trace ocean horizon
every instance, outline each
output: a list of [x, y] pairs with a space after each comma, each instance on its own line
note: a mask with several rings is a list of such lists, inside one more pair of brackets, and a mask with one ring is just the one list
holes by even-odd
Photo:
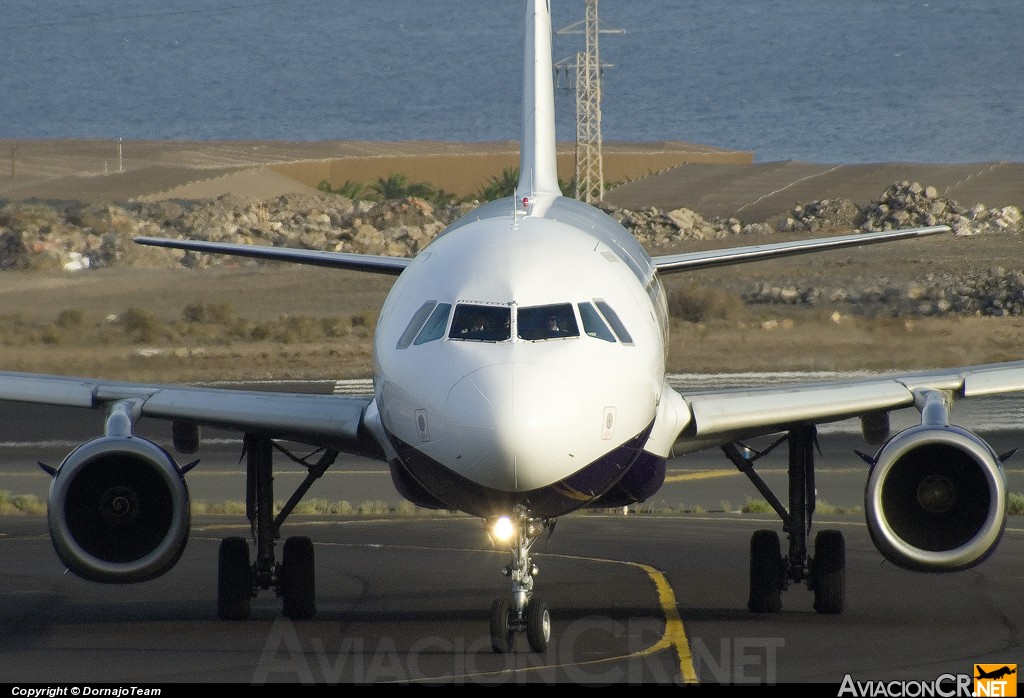
[[[50, 0], [10, 0], [0, 34], [8, 53], [0, 78], [0, 138], [56, 138], [230, 140], [506, 141], [519, 139], [523, 2], [394, 0], [386, 5], [344, 0], [239, 3], [235, 0], [139, 0], [128, 5], [113, 0], [67, 3]], [[1024, 81], [1024, 54], [1018, 48], [1024, 5], [1017, 0], [991, 0], [970, 4], [952, 0], [864, 0], [860, 2], [787, 0], [700, 2], [696, 0], [603, 0], [599, 6], [602, 26], [622, 32], [602, 34], [604, 140], [628, 142], [685, 141], [754, 152], [756, 161], [797, 160], [827, 163], [1024, 161], [1020, 88]], [[559, 141], [575, 139], [574, 94], [566, 87], [556, 94]], [[553, 1], [555, 30], [583, 20], [584, 0]], [[554, 59], [571, 59], [582, 47], [582, 36], [555, 33]]]

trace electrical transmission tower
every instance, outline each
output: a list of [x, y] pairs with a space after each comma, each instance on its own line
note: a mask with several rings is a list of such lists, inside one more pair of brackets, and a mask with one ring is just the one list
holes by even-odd
[[[585, 34], [585, 50], [575, 55], [576, 131], [576, 196], [579, 200], [592, 203], [603, 199], [604, 189], [601, 125], [601, 79], [603, 69], [612, 65], [601, 63], [599, 55], [599, 35], [603, 33], [623, 34], [623, 29], [601, 29], [598, 17], [598, 0], [586, 0], [585, 21], [575, 23], [556, 32], [560, 34]], [[569, 64], [563, 60], [557, 67], [568, 70]]]

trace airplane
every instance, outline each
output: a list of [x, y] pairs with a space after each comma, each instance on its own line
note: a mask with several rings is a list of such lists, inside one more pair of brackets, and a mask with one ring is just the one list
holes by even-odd
[[[171, 451], [190, 457], [201, 450], [203, 426], [241, 432], [246, 466], [246, 507], [252, 538], [226, 537], [219, 547], [217, 613], [223, 619], [245, 619], [259, 590], [274, 590], [287, 618], [308, 619], [316, 614], [314, 546], [308, 536], [287, 537], [278, 557], [278, 536], [293, 507], [342, 452], [386, 460], [397, 492], [419, 507], [459, 511], [480, 519], [511, 556], [504, 571], [509, 588], [491, 606], [489, 633], [494, 652], [512, 652], [515, 636], [525, 633], [531, 652], [545, 652], [552, 633], [550, 608], [537, 591], [532, 545], [564, 516], [587, 508], [618, 508], [646, 500], [662, 487], [669, 458], [718, 447], [772, 504], [788, 537], [785, 555], [777, 531], [762, 529], [751, 536], [748, 609], [755, 614], [781, 610], [782, 591], [797, 582], [813, 590], [815, 610], [826, 615], [844, 611], [846, 592], [845, 542], [839, 530], [820, 530], [811, 543], [817, 425], [859, 417], [866, 442], [879, 448], [867, 460], [866, 519], [872, 539], [884, 558], [909, 569], [937, 572], [971, 568], [993, 553], [1005, 527], [1007, 494], [1000, 456], [983, 439], [950, 421], [954, 400], [1024, 389], [1024, 361], [811, 384], [680, 393], [667, 383], [668, 312], [662, 276], [694, 270], [949, 233], [944, 225], [650, 256], [631, 234], [598, 208], [561, 195], [556, 168], [550, 0], [526, 0], [520, 174], [515, 196], [484, 204], [446, 229], [414, 259], [140, 236], [138, 244], [395, 276], [374, 332], [373, 396], [337, 396], [143, 384], [23, 373], [0, 373], [0, 400], [91, 408], [105, 412], [104, 433], [75, 448], [51, 474], [47, 522], [56, 554], [68, 570], [87, 580], [117, 584], [151, 580], [171, 569], [183, 554], [191, 527], [187, 475], [197, 462], [181, 465]], [[755, 461], [782, 444], [789, 452], [788, 503], [775, 496], [756, 471]], [[272, 463], [278, 452], [305, 466], [308, 476], [275, 514]], [[134, 434], [138, 419], [170, 422], [170, 449]], [[921, 423], [892, 435], [889, 412], [913, 406], [920, 411]], [[776, 440], [761, 451], [746, 444], [761, 436]], [[291, 443], [316, 449], [299, 457]]]
[[1016, 668], [1012, 668], [1008, 666], [1004, 666], [990, 672], [987, 672], [978, 668], [978, 675], [974, 678], [983, 679], [1000, 679], [1006, 676], [1016, 673]]

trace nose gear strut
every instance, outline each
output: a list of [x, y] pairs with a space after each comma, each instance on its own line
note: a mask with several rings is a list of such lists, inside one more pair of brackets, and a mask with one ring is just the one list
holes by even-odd
[[532, 518], [524, 507], [517, 505], [510, 519], [514, 529], [511, 542], [511, 563], [502, 569], [502, 573], [511, 579], [511, 596], [497, 599], [493, 602], [490, 626], [492, 647], [495, 653], [506, 653], [512, 650], [515, 633], [525, 631], [531, 649], [535, 652], [546, 652], [551, 634], [550, 611], [545, 601], [533, 595], [534, 581], [539, 571], [530, 556], [530, 549], [545, 529], [553, 532], [554, 522], [547, 519]]

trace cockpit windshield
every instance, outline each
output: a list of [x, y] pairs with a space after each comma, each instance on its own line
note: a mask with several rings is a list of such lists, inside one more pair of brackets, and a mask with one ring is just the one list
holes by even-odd
[[509, 307], [471, 304], [458, 304], [455, 309], [454, 317], [448, 339], [455, 339], [496, 342], [509, 340], [511, 335], [511, 312]]
[[578, 306], [583, 325], [584, 331], [588, 336], [597, 338], [612, 343], [616, 341], [615, 337], [602, 319], [601, 316], [591, 303], [587, 302], [580, 302]]
[[[398, 350], [421, 345], [444, 338], [450, 316], [451, 324], [447, 334], [447, 339], [489, 342], [503, 342], [511, 339], [512, 313], [515, 304], [505, 305], [477, 303], [459, 303], [453, 307], [451, 303], [440, 303], [432, 300], [424, 303], [414, 314], [397, 343]], [[517, 339], [531, 341], [581, 337], [580, 318], [585, 336], [615, 344], [616, 340], [628, 346], [634, 342], [617, 315], [605, 301], [596, 298], [593, 302], [563, 303], [518, 307], [514, 316]]]
[[517, 312], [517, 336], [522, 339], [529, 340], [540, 340], [570, 337], [579, 337], [579, 331], [572, 305], [568, 303], [551, 305], [520, 307]]
[[451, 308], [451, 304], [445, 303], [440, 303], [434, 308], [419, 334], [415, 338], [414, 344], [419, 345], [439, 339], [443, 336]]

